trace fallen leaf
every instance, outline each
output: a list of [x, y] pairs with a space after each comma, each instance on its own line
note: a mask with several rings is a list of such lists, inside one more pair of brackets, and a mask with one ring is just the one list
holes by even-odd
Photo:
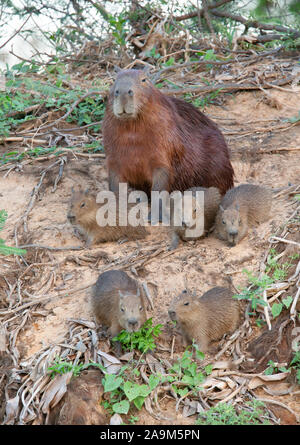
[[47, 386], [42, 396], [40, 404], [40, 408], [44, 414], [48, 413], [50, 408], [53, 408], [61, 399], [67, 391], [67, 385], [70, 381], [72, 377], [72, 371], [62, 375], [57, 375]]

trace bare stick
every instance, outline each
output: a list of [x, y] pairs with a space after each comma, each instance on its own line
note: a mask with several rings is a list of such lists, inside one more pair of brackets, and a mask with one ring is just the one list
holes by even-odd
[[265, 403], [268, 403], [277, 405], [282, 407], [286, 409], [294, 415], [298, 423], [299, 419], [299, 416], [290, 408], [286, 405], [281, 402], [271, 399], [262, 398], [258, 398], [256, 399]]
[[269, 315], [268, 310], [268, 303], [266, 290], [264, 290], [263, 293], [263, 300], [265, 301], [266, 305], [264, 307], [264, 312], [266, 320], [268, 327], [269, 331], [270, 330], [272, 329]]
[[27, 23], [31, 16], [31, 14], [30, 14], [25, 21], [17, 31], [3, 44], [0, 47], [0, 49], [4, 47], [5, 45], [17, 35], [25, 25]]

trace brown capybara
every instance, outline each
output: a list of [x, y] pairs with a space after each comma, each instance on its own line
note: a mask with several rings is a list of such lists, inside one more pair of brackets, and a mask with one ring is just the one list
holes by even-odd
[[248, 227], [269, 220], [272, 203], [272, 194], [271, 190], [261, 186], [250, 184], [242, 184], [229, 190], [222, 199], [219, 210], [216, 217], [216, 223], [215, 227], [216, 235], [221, 239], [227, 241], [230, 246], [234, 246], [247, 235]]
[[[215, 221], [215, 218], [218, 211], [221, 200], [221, 195], [219, 189], [212, 187], [208, 188], [200, 187], [195, 187], [188, 190], [192, 192], [192, 199], [187, 202], [187, 206], [191, 205], [191, 208], [189, 208], [187, 214], [181, 213], [183, 214], [182, 225], [175, 225], [174, 220], [174, 205], [172, 199], [170, 209], [171, 217], [170, 219], [171, 223], [170, 227], [171, 243], [169, 250], [175, 249], [178, 245], [179, 239], [186, 241], [201, 238], [199, 237], [205, 236], [212, 227]], [[204, 216], [204, 222], [203, 232], [198, 236], [187, 236], [186, 230], [195, 228], [196, 224], [196, 219]], [[196, 191], [204, 191], [204, 214], [203, 216], [203, 211], [196, 198]], [[184, 212], [184, 205], [181, 211]]]
[[150, 197], [151, 191], [160, 191], [165, 190], [169, 192], [176, 190], [183, 191], [195, 186], [212, 187], [217, 187], [223, 195], [229, 188], [233, 187], [233, 170], [229, 157], [229, 151], [224, 138], [217, 125], [192, 105], [180, 99], [168, 96], [155, 87], [147, 77], [144, 71], [140, 70], [129, 69], [120, 71], [110, 92], [102, 126], [103, 142], [107, 159], [109, 186], [110, 190], [117, 192], [119, 182], [126, 182], [135, 189], [145, 191]]
[[221, 339], [224, 334], [231, 333], [238, 327], [240, 316], [240, 302], [233, 298], [233, 293], [228, 288], [218, 287], [214, 287], [205, 293], [199, 298], [185, 290], [178, 296], [174, 298], [169, 308], [169, 316], [172, 320], [177, 322], [181, 331], [185, 343], [190, 344], [194, 341], [201, 352], [207, 352], [210, 342]]
[[91, 291], [91, 302], [93, 313], [96, 319], [97, 323], [109, 328], [110, 333], [112, 337], [116, 336], [122, 329], [132, 332], [137, 331], [143, 325], [146, 320], [146, 309], [140, 287], [137, 281], [128, 276], [124, 271], [118, 270], [109, 270], [99, 275], [97, 280]]
[[[118, 210], [118, 201], [117, 199], [116, 225], [112, 226], [108, 225], [104, 226], [99, 225], [97, 221], [96, 215], [101, 205], [96, 202], [96, 197], [87, 191], [80, 189], [76, 191], [72, 189], [72, 195], [70, 201], [69, 209], [67, 217], [71, 224], [79, 228], [79, 230], [85, 237], [87, 246], [104, 242], [112, 241], [116, 241], [122, 238], [126, 238], [130, 240], [141, 239], [147, 235], [147, 231], [144, 225], [139, 225], [135, 227], [128, 224], [125, 226], [119, 225], [119, 218], [120, 214]], [[128, 203], [128, 210], [131, 205]]]

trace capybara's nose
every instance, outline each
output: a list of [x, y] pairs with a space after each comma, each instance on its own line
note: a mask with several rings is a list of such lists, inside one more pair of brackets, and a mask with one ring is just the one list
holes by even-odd
[[132, 318], [128, 320], [128, 325], [131, 327], [129, 328], [136, 329], [138, 325], [138, 322], [136, 318]]
[[172, 310], [169, 310], [168, 313], [171, 320], [174, 320], [176, 317], [176, 312]]
[[69, 213], [67, 215], [68, 220], [72, 223], [75, 222], [75, 216]]
[[232, 236], [236, 236], [238, 233], [238, 231], [234, 229], [232, 229], [229, 231], [229, 235]]

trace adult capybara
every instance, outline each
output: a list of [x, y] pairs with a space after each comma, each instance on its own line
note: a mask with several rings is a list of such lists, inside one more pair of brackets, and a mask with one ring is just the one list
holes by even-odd
[[150, 196], [151, 190], [157, 191], [166, 190], [170, 192], [176, 190], [183, 191], [196, 186], [217, 187], [223, 195], [229, 188], [233, 187], [233, 170], [229, 157], [229, 151], [223, 136], [216, 124], [190, 104], [180, 99], [168, 96], [155, 88], [146, 75], [144, 71], [131, 69], [120, 71], [110, 92], [102, 127], [103, 141], [106, 154], [109, 180], [109, 189], [116, 192], [120, 182], [126, 182], [135, 189], [144, 191]]

